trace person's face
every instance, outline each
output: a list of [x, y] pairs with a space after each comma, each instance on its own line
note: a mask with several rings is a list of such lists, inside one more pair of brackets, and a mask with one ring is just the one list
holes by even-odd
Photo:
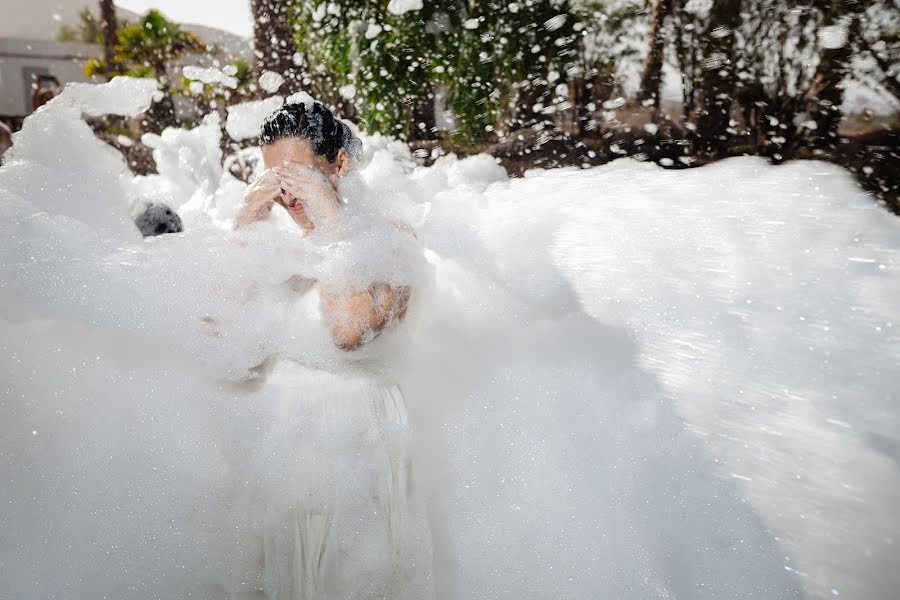
[[[349, 155], [345, 149], [340, 149], [335, 161], [331, 162], [324, 156], [315, 154], [311, 141], [294, 137], [280, 139], [262, 147], [263, 163], [266, 170], [270, 169], [285, 163], [291, 163], [303, 165], [317, 169], [331, 182], [333, 187], [337, 190], [339, 178], [348, 173], [350, 165]], [[302, 229], [309, 231], [314, 227], [302, 205], [289, 191], [285, 191], [284, 198], [286, 208], [293, 219]]]

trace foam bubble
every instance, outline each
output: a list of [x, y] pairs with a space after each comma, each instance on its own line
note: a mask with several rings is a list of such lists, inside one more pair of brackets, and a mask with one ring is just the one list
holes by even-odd
[[[154, 92], [146, 83], [115, 81], [103, 91], [78, 89], [29, 117], [0, 173], [0, 375], [6, 387], [0, 402], [1, 563], [9, 593], [24, 597], [277, 595], [285, 581], [297, 582], [291, 533], [296, 503], [343, 502], [333, 530], [352, 558], [348, 585], [378, 581], [376, 593], [393, 598], [562, 597], [667, 598], [794, 597], [800, 586], [782, 560], [812, 573], [840, 557], [846, 585], [865, 587], [865, 568], [848, 539], [876, 550], [884, 531], [895, 528], [896, 473], [881, 453], [820, 417], [892, 438], [889, 400], [900, 362], [895, 327], [897, 233], [842, 170], [816, 162], [773, 167], [746, 157], [683, 172], [623, 159], [596, 169], [540, 171], [510, 182], [491, 157], [446, 157], [423, 169], [402, 142], [364, 135], [364, 154], [340, 189], [347, 200], [340, 226], [303, 236], [279, 206], [268, 221], [232, 231], [247, 186], [221, 167], [218, 117], [210, 115], [198, 128], [149, 136], [160, 175], [136, 178], [79, 118], [84, 106], [138, 112]], [[335, 349], [319, 307], [323, 291], [362, 287], [375, 280], [413, 287], [407, 318], [358, 352]], [[384, 584], [386, 547], [371, 516], [381, 510], [360, 490], [388, 472], [388, 448], [413, 458], [412, 480], [429, 510], [409, 509], [415, 540], [402, 545], [413, 569]], [[177, 209], [185, 232], [143, 239], [129, 218], [137, 202], [155, 198]], [[409, 429], [372, 422], [368, 402], [396, 383], [409, 407]], [[268, 105], [232, 107], [229, 135], [255, 135]], [[798, 456], [827, 465], [812, 482], [796, 479]], [[859, 489], [862, 504], [843, 505], [842, 484]]]

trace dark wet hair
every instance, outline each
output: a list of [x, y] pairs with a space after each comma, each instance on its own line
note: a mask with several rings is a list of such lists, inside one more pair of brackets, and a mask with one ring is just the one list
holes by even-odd
[[310, 141], [316, 155], [323, 155], [331, 162], [335, 161], [341, 148], [345, 148], [352, 157], [358, 158], [361, 142], [354, 137], [348, 126], [335, 117], [325, 106], [318, 102], [302, 103], [286, 103], [265, 119], [260, 131], [260, 141], [263, 146], [284, 138], [294, 137]]

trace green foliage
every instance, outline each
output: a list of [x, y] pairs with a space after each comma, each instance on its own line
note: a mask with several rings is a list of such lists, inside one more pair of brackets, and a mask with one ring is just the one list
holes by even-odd
[[294, 16], [297, 44], [310, 63], [317, 94], [332, 101], [335, 90], [353, 91], [352, 98], [367, 129], [408, 139], [416, 134], [415, 115], [431, 107], [435, 85], [445, 86], [448, 92], [448, 102], [456, 123], [456, 137], [474, 144], [483, 139], [496, 127], [502, 100], [511, 94], [514, 86], [548, 85], [550, 79], [565, 81], [567, 70], [577, 62], [580, 37], [576, 32], [574, 15], [569, 0], [474, 1], [440, 0], [425, 2], [422, 9], [395, 16], [386, 10], [388, 2], [324, 1], [294, 3]]
[[103, 126], [104, 131], [111, 136], [118, 136], [131, 137], [132, 133], [128, 127], [121, 122], [116, 120], [108, 120]]
[[[152, 78], [159, 82], [163, 97], [150, 108], [144, 121], [145, 130], [160, 131], [166, 127], [180, 124], [173, 100], [173, 94], [183, 93], [188, 90], [182, 77], [170, 81], [167, 71], [172, 64], [188, 53], [208, 50], [204, 43], [193, 33], [183, 30], [178, 23], [168, 20], [157, 10], [150, 10], [135, 23], [117, 23], [117, 42], [114, 46], [113, 65], [108, 66], [100, 56], [89, 59], [85, 65], [86, 76], [101, 75], [108, 77], [123, 75], [139, 78]], [[86, 35], [91, 33], [88, 26], [100, 28], [99, 43], [104, 42], [103, 29], [86, 10], [82, 24]], [[213, 106], [212, 102], [206, 101], [208, 109]], [[244, 65], [245, 72], [249, 70], [249, 65]]]
[[[89, 7], [84, 7], [78, 14], [79, 23], [75, 26], [63, 25], [56, 36], [59, 41], [79, 42], [103, 45], [104, 39], [103, 25], [100, 19], [96, 17]], [[124, 19], [117, 19], [117, 25], [119, 29], [125, 27], [129, 22]]]
[[248, 88], [252, 82], [253, 84], [253, 72], [252, 67], [248, 61], [239, 58], [233, 61], [233, 65], [236, 70], [234, 76], [238, 83], [237, 89]]
[[[117, 68], [109, 75], [125, 75], [133, 77], [166, 79], [166, 69], [168, 64], [179, 59], [186, 53], [199, 51], [205, 48], [203, 42], [193, 33], [182, 30], [179, 24], [167, 19], [158, 10], [152, 9], [134, 23], [120, 21], [117, 32], [117, 43], [114, 49]], [[91, 28], [97, 27], [98, 44], [103, 44], [103, 29], [96, 21], [88, 9], [81, 12], [83, 16], [83, 33], [93, 35]], [[108, 72], [102, 58], [96, 57], [89, 59], [85, 66], [85, 74], [89, 76]]]
[[[337, 2], [297, 3], [295, 10], [298, 48], [314, 63], [314, 73], [317, 77], [315, 93], [320, 97], [335, 104], [340, 102], [337, 91], [343, 88], [345, 96], [351, 96], [366, 129], [407, 138], [412, 130], [407, 118], [414, 106], [430, 99], [428, 69], [430, 49], [425, 44], [424, 23], [416, 18], [422, 15], [392, 15], [386, 11], [386, 3], [361, 3], [344, 0]], [[329, 14], [325, 8], [329, 4], [340, 7], [339, 14]]]
[[469, 10], [449, 14], [449, 35], [444, 47], [451, 50], [443, 55], [445, 69], [438, 76], [450, 92], [450, 107], [456, 117], [460, 135], [466, 140], [477, 143], [498, 125], [498, 118], [504, 101], [519, 90], [543, 89], [566, 82], [571, 71], [578, 65], [581, 37], [576, 31], [576, 16], [569, 1], [538, 0], [514, 2], [489, 0], [482, 2], [469, 2]]
[[127, 74], [138, 77], [147, 76], [163, 78], [168, 64], [180, 58], [185, 54], [203, 49], [204, 45], [195, 34], [181, 29], [180, 25], [167, 19], [157, 10], [151, 9], [139, 20], [119, 29], [118, 34], [118, 43], [115, 49], [117, 61], [125, 65]]

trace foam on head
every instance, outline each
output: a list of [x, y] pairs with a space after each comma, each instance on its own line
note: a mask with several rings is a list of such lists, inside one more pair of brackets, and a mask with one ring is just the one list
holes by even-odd
[[305, 102], [290, 102], [280, 107], [265, 119], [260, 129], [260, 142], [264, 145], [270, 144], [278, 140], [288, 138], [297, 138], [309, 141], [315, 154], [325, 156], [330, 162], [334, 162], [340, 149], [345, 149], [354, 159], [360, 156], [361, 141], [354, 137], [348, 126], [338, 119], [321, 103], [314, 101]]

